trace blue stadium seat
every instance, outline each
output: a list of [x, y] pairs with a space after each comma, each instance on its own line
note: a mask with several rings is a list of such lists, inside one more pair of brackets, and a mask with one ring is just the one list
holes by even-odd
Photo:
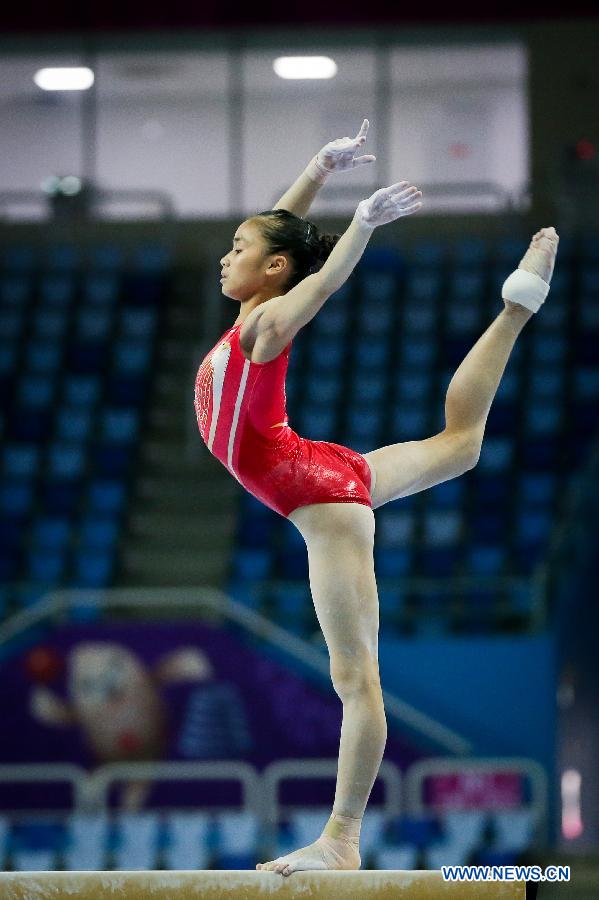
[[413, 335], [403, 334], [401, 338], [401, 359], [403, 368], [422, 367], [430, 367], [433, 363], [437, 350], [436, 342], [429, 337], [414, 337]]
[[272, 560], [272, 555], [270, 549], [258, 548], [237, 548], [233, 554], [232, 563], [232, 578], [244, 581], [252, 581], [269, 577], [271, 572]]
[[4, 307], [13, 307], [17, 308], [24, 307], [29, 303], [33, 293], [33, 283], [30, 275], [3, 274], [0, 278], [0, 304]]
[[499, 544], [474, 544], [468, 549], [467, 564], [467, 570], [468, 574], [480, 576], [492, 576], [501, 574], [503, 572], [506, 560], [506, 552], [504, 547]]
[[396, 547], [392, 548], [380, 546], [375, 544], [374, 556], [376, 574], [382, 578], [393, 578], [403, 576], [409, 574], [412, 565], [413, 553], [411, 547]]
[[462, 515], [456, 511], [444, 510], [430, 510], [425, 513], [424, 521], [423, 538], [426, 545], [432, 547], [455, 545], [459, 542], [462, 526]]
[[556, 367], [550, 365], [537, 368], [530, 373], [529, 378], [529, 391], [533, 404], [540, 400], [559, 398], [563, 393], [565, 385], [564, 371], [560, 366]]
[[471, 310], [477, 310], [484, 297], [486, 284], [486, 274], [484, 268], [463, 268], [455, 269], [450, 273], [449, 284], [449, 290], [452, 302], [452, 308], [459, 309], [462, 304], [466, 304]]
[[66, 406], [60, 408], [57, 413], [56, 422], [56, 435], [59, 440], [64, 441], [83, 442], [88, 440], [91, 436], [93, 424], [93, 417], [91, 409], [76, 407]]
[[150, 274], [161, 273], [170, 266], [172, 259], [172, 253], [170, 248], [164, 244], [152, 243], [147, 243], [141, 245], [135, 249], [132, 260], [133, 266], [137, 271]]
[[5, 478], [0, 483], [0, 513], [3, 517], [15, 519], [19, 519], [26, 518], [32, 509], [34, 498], [34, 486], [29, 480], [16, 480]]
[[392, 440], [403, 441], [421, 439], [428, 436], [427, 432], [430, 415], [428, 410], [425, 406], [419, 407], [411, 403], [402, 402], [392, 405], [389, 412], [390, 432], [393, 436]]
[[64, 387], [64, 399], [67, 404], [75, 405], [92, 406], [96, 404], [100, 396], [102, 386], [100, 377], [96, 375], [70, 374], [65, 376]]
[[133, 339], [151, 339], [155, 331], [157, 323], [157, 317], [156, 310], [152, 308], [125, 307], [121, 309], [119, 319], [119, 333], [126, 338]]
[[466, 483], [464, 479], [455, 478], [444, 482], [435, 486], [427, 492], [427, 500], [431, 507], [439, 509], [456, 509], [461, 507], [465, 491], [465, 487]]
[[390, 346], [389, 344], [388, 335], [382, 335], [376, 338], [372, 337], [358, 337], [353, 345], [352, 364], [367, 369], [382, 368], [386, 366], [388, 362]]
[[[245, 548], [262, 548], [270, 544], [276, 524], [271, 515], [265, 515], [247, 510], [239, 517], [236, 538], [238, 543]], [[271, 512], [266, 506], [263, 506], [264, 511]]]
[[104, 587], [110, 584], [114, 567], [114, 557], [112, 551], [79, 551], [74, 559], [75, 567], [72, 582], [73, 586], [92, 588]]
[[361, 335], [371, 335], [374, 337], [381, 335], [386, 336], [393, 326], [394, 310], [392, 306], [381, 303], [377, 301], [373, 301], [367, 305], [363, 305], [358, 312], [357, 327]]
[[62, 357], [62, 348], [55, 341], [47, 339], [35, 339], [28, 342], [26, 350], [26, 366], [29, 371], [43, 373], [46, 375], [56, 373], [60, 368]]
[[436, 311], [433, 304], [423, 300], [415, 305], [409, 305], [404, 308], [402, 319], [402, 329], [411, 334], [427, 335], [431, 334], [436, 324]]
[[335, 409], [326, 405], [318, 406], [314, 405], [309, 407], [304, 407], [301, 412], [300, 417], [300, 433], [304, 436], [314, 440], [329, 440], [335, 431], [337, 419], [337, 415]]
[[306, 397], [309, 403], [336, 404], [341, 396], [343, 380], [340, 372], [311, 372], [307, 374], [305, 383]]
[[309, 585], [302, 583], [297, 585], [293, 584], [274, 585], [270, 592], [271, 599], [273, 603], [275, 615], [296, 622], [304, 617], [312, 609], [312, 604]]
[[518, 490], [518, 495], [523, 504], [528, 507], [537, 506], [550, 506], [554, 501], [556, 496], [557, 482], [557, 477], [556, 473], [550, 472], [541, 473], [535, 472], [526, 472], [521, 475], [520, 484]]
[[487, 242], [483, 238], [470, 237], [458, 239], [455, 243], [452, 254], [454, 264], [460, 266], [483, 266], [488, 257], [489, 251]]
[[514, 443], [512, 438], [506, 437], [487, 437], [483, 442], [480, 458], [478, 465], [479, 470], [490, 472], [500, 472], [510, 467], [513, 459], [514, 451]]
[[468, 300], [466, 300], [449, 304], [446, 311], [446, 327], [448, 334], [452, 335], [471, 334], [475, 333], [482, 329], [481, 320], [482, 322], [480, 307]]
[[90, 512], [107, 513], [117, 515], [121, 513], [125, 507], [127, 490], [125, 484], [115, 479], [102, 479], [95, 479], [88, 485], [88, 509]]
[[55, 384], [52, 380], [41, 374], [23, 374], [17, 388], [17, 402], [19, 406], [46, 409], [52, 406], [55, 390]]
[[46, 305], [59, 306], [64, 307], [70, 304], [75, 295], [75, 283], [72, 275], [54, 274], [49, 274], [42, 277], [39, 284], [40, 297], [42, 304]]
[[371, 372], [360, 369], [355, 369], [352, 374], [348, 395], [351, 402], [359, 405], [365, 402], [372, 404], [384, 405], [384, 399], [386, 390], [387, 378], [386, 372], [382, 371]]
[[495, 397], [495, 401], [504, 402], [513, 402], [520, 397], [522, 388], [522, 380], [521, 375], [510, 367], [503, 375], [501, 380]]
[[17, 342], [20, 338], [24, 329], [25, 319], [25, 314], [23, 309], [17, 308], [12, 309], [3, 310], [0, 319], [0, 338], [8, 341]]
[[110, 549], [116, 545], [119, 537], [120, 527], [118, 520], [113, 517], [104, 516], [100, 517], [92, 516], [88, 516], [82, 520], [80, 527], [80, 539], [81, 545], [88, 549], [94, 548], [101, 549]]
[[149, 370], [152, 357], [152, 348], [146, 340], [120, 339], [114, 343], [114, 366], [117, 371], [124, 373], [141, 375]]
[[83, 285], [83, 297], [86, 304], [96, 307], [109, 307], [115, 304], [118, 298], [120, 285], [118, 276], [112, 273], [98, 272], [89, 272], [84, 276]]
[[593, 400], [599, 397], [599, 366], [584, 366], [574, 372], [574, 388], [577, 398], [587, 400]]
[[442, 292], [442, 282], [440, 273], [435, 270], [426, 270], [414, 268], [410, 271], [406, 279], [404, 291], [405, 298], [404, 305], [406, 309], [416, 301], [434, 304], [437, 298]]
[[426, 266], [434, 266], [438, 265], [444, 261], [446, 252], [446, 244], [439, 241], [425, 241], [415, 243], [412, 250], [412, 259], [419, 264]]
[[33, 320], [33, 333], [38, 338], [45, 339], [49, 339], [54, 342], [62, 340], [67, 331], [67, 317], [63, 309], [39, 308], [35, 313]]
[[11, 478], [31, 479], [37, 475], [39, 470], [41, 457], [40, 448], [34, 444], [28, 443], [8, 443], [4, 445], [2, 452], [2, 460], [3, 474]]
[[3, 247], [2, 256], [2, 262], [3, 268], [13, 271], [20, 272], [28, 272], [34, 268], [36, 261], [36, 251], [33, 246], [23, 245], [12, 245]]
[[561, 429], [563, 421], [563, 411], [561, 403], [547, 400], [541, 405], [533, 405], [528, 410], [525, 419], [525, 427], [528, 434], [538, 435], [547, 434], [554, 434]]
[[63, 550], [69, 543], [72, 527], [71, 523], [68, 517], [55, 516], [45, 516], [35, 521], [32, 531], [32, 542], [36, 548], [48, 550]]
[[85, 474], [86, 458], [85, 449], [81, 444], [67, 441], [55, 441], [48, 447], [47, 474], [51, 480], [62, 481], [78, 480]]
[[319, 312], [313, 321], [313, 328], [316, 334], [325, 336], [329, 335], [340, 336], [345, 333], [349, 320], [349, 315], [350, 307], [347, 305], [332, 305], [330, 297], [326, 304]]
[[112, 325], [112, 310], [109, 308], [100, 308], [96, 309], [83, 307], [79, 311], [76, 320], [76, 336], [79, 341], [100, 341], [105, 340], [110, 336]]
[[66, 555], [64, 551], [49, 549], [33, 549], [29, 551], [27, 559], [27, 577], [33, 581], [41, 583], [45, 585], [56, 584], [62, 579], [66, 570]]
[[372, 305], [377, 304], [379, 312], [392, 310], [399, 293], [399, 285], [397, 273], [390, 271], [368, 271], [363, 274], [361, 287], [363, 302], [360, 312], [369, 309]]
[[100, 422], [101, 438], [109, 442], [128, 444], [133, 443], [137, 438], [140, 426], [139, 417], [139, 411], [134, 408], [110, 408], [102, 411]]
[[562, 362], [566, 354], [567, 343], [565, 334], [558, 332], [550, 335], [537, 332], [532, 334], [532, 344], [531, 349], [533, 359], [537, 362], [554, 363], [558, 363]]
[[538, 547], [542, 545], [546, 542], [552, 527], [552, 519], [549, 511], [539, 508], [531, 510], [524, 508], [518, 511], [516, 523], [516, 535], [519, 546], [528, 547]]
[[411, 510], [384, 508], [377, 514], [377, 542], [381, 547], [398, 548], [410, 547], [414, 533], [415, 523], [414, 515]]
[[117, 270], [122, 267], [124, 260], [124, 254], [122, 246], [118, 244], [99, 244], [92, 247], [89, 254], [89, 262], [92, 269], [110, 271]]
[[352, 439], [357, 439], [358, 443], [372, 441], [376, 439], [381, 429], [383, 423], [384, 411], [382, 404], [374, 405], [362, 403], [352, 403], [347, 411], [346, 428], [347, 433], [352, 436]]
[[432, 382], [432, 373], [426, 371], [408, 372], [404, 370], [400, 370], [394, 373], [394, 391], [396, 396], [399, 401], [412, 401], [421, 402], [426, 401], [431, 392]]
[[496, 259], [515, 268], [525, 253], [530, 241], [530, 237], [510, 237], [498, 239], [495, 243], [493, 254]]
[[80, 262], [80, 252], [78, 247], [74, 245], [64, 244], [52, 245], [47, 249], [45, 262], [48, 269], [55, 271], [71, 272], [79, 266]]

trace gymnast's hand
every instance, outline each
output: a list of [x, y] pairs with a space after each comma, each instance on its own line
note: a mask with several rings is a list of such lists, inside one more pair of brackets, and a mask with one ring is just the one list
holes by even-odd
[[362, 126], [355, 138], [344, 137], [327, 143], [318, 153], [311, 163], [309, 175], [315, 180], [323, 182], [331, 173], [345, 171], [374, 162], [377, 158], [373, 155], [356, 156], [365, 143], [369, 126], [368, 120], [364, 119]]
[[423, 194], [416, 187], [411, 185], [406, 180], [387, 187], [380, 189], [371, 196], [358, 204], [356, 215], [362, 222], [373, 228], [393, 221], [401, 217], [413, 214], [419, 210], [422, 206], [421, 198]]

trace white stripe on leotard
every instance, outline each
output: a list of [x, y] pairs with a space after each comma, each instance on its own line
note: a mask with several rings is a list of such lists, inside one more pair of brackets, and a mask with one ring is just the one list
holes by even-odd
[[212, 414], [209, 435], [207, 445], [210, 451], [212, 451], [219, 415], [222, 397], [225, 376], [230, 356], [231, 350], [230, 344], [226, 343], [213, 353], [211, 360], [213, 369], [212, 390]]
[[239, 479], [233, 468], [232, 460], [233, 458], [234, 444], [238, 423], [241, 405], [242, 403], [250, 367], [250, 360], [246, 359], [244, 365], [235, 405], [228, 446], [228, 466], [234, 476]]

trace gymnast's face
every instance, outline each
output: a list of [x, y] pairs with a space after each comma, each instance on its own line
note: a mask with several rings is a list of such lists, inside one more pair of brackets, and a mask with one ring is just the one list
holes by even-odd
[[260, 301], [268, 299], [281, 293], [281, 288], [289, 275], [289, 259], [284, 253], [268, 254], [265, 241], [256, 222], [250, 219], [243, 222], [235, 232], [232, 249], [220, 260], [222, 271], [222, 294], [236, 300], [243, 301], [256, 298]]

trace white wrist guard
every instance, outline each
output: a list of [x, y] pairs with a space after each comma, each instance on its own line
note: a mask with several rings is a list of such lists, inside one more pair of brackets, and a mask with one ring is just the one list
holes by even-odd
[[312, 180], [322, 185], [327, 179], [330, 172], [319, 164], [316, 155], [308, 165], [305, 170], [305, 174]]
[[505, 281], [502, 288], [502, 298], [522, 306], [536, 313], [546, 298], [549, 291], [549, 284], [535, 274], [518, 268]]

